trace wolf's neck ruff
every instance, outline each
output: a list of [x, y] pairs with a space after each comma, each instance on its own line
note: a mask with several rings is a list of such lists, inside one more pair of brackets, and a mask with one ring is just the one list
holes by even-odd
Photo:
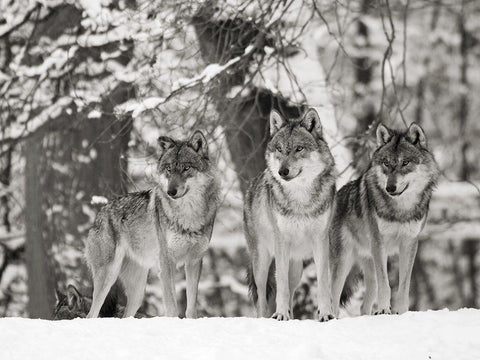
[[406, 189], [404, 193], [396, 197], [389, 196], [384, 189], [379, 185], [378, 181], [374, 180], [375, 175], [370, 174], [367, 172], [363, 177], [366, 187], [366, 192], [367, 200], [373, 203], [377, 214], [381, 218], [390, 221], [404, 222], [417, 221], [424, 219], [428, 212], [429, 204], [435, 185], [435, 180], [428, 181], [426, 185], [420, 189]]
[[[299, 216], [317, 217], [324, 213], [331, 205], [333, 201], [335, 193], [335, 178], [333, 169], [329, 169], [318, 175], [312, 181], [304, 180], [303, 184], [295, 185], [279, 180], [271, 173], [271, 170], [266, 169], [266, 187], [269, 201], [272, 207], [278, 211], [281, 215], [290, 217]], [[300, 198], [291, 193], [296, 191], [299, 192], [305, 192], [307, 196]]]
[[158, 215], [164, 217], [170, 230], [183, 235], [195, 236], [203, 233], [205, 228], [212, 225], [215, 215], [215, 211], [218, 200], [218, 185], [214, 176], [205, 177], [205, 181], [196, 188], [190, 191], [184, 197], [177, 199], [172, 199], [158, 187], [153, 192], [155, 195], [155, 205]]

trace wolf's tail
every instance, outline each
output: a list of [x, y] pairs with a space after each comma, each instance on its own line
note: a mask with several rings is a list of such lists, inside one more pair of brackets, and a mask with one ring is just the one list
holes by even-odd
[[341, 294], [340, 301], [340, 305], [344, 306], [348, 304], [352, 296], [355, 292], [357, 290], [358, 284], [362, 277], [361, 269], [355, 264], [350, 271], [346, 279], [344, 287]]
[[121, 290], [120, 285], [116, 282], [112, 287], [107, 295], [105, 300], [100, 310], [99, 315], [100, 318], [104, 318], [117, 317], [118, 315], [118, 303], [119, 293]]
[[[255, 305], [258, 300], [258, 296], [257, 287], [254, 279], [253, 272], [252, 264], [250, 263], [247, 268], [247, 279], [249, 290], [249, 294]], [[267, 289], [266, 287], [267, 302], [274, 293], [276, 285], [275, 280], [275, 260], [273, 260], [269, 267], [269, 271], [267, 281]]]

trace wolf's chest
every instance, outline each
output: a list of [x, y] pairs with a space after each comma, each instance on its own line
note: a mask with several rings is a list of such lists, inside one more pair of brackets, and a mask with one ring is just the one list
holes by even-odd
[[193, 249], [197, 252], [201, 253], [207, 249], [209, 240], [207, 236], [195, 235], [176, 232], [177, 231], [167, 230], [165, 236], [166, 234], [167, 245], [170, 255], [178, 262], [182, 262], [190, 251]]
[[396, 252], [401, 241], [412, 239], [418, 236], [421, 231], [423, 224], [423, 219], [419, 221], [402, 222], [390, 221], [377, 217], [377, 223], [379, 232], [382, 238], [386, 245], [388, 253]]
[[314, 218], [303, 216], [285, 216], [275, 212], [273, 216], [274, 216], [279, 234], [277, 241], [285, 241], [289, 243], [292, 256], [300, 258], [307, 258], [312, 256], [313, 249], [312, 245], [314, 241], [323, 241], [328, 227], [329, 212], [327, 211], [326, 213]]

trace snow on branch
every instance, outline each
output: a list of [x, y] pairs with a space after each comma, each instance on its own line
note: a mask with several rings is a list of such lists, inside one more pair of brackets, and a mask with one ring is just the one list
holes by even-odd
[[139, 115], [145, 111], [153, 109], [165, 102], [165, 98], [155, 97], [151, 97], [149, 98], [143, 99], [140, 101], [135, 100], [129, 101], [118, 106], [117, 105], [116, 111], [120, 113], [127, 113], [132, 112], [131, 116], [135, 119]]
[[12, 65], [12, 67], [16, 72], [16, 76], [24, 76], [28, 77], [43, 76], [53, 69], [58, 71], [64, 67], [67, 63], [75, 54], [78, 48], [75, 46], [65, 50], [61, 49], [57, 49], [45, 60], [40, 65], [36, 66], [22, 66], [16, 67]]
[[7, 36], [28, 21], [33, 12], [40, 8], [41, 5], [40, 2], [34, 1], [29, 7], [26, 12], [25, 14], [16, 16], [15, 17], [12, 21], [8, 22], [5, 24], [0, 26], [0, 38]]
[[71, 97], [61, 97], [54, 103], [44, 109], [36, 116], [24, 122], [15, 123], [0, 134], [0, 144], [17, 141], [29, 137], [36, 131], [47, 124], [50, 121], [60, 116], [64, 109], [72, 104], [73, 100]]
[[168, 96], [164, 98], [154, 97], [145, 99], [138, 101], [132, 101], [116, 106], [116, 112], [122, 114], [132, 112], [132, 117], [135, 118], [145, 111], [153, 109], [165, 103], [183, 91], [193, 88], [199, 85], [206, 85], [213, 80], [239, 62], [243, 59], [247, 58], [252, 55], [257, 46], [253, 45], [249, 45], [245, 50], [243, 54], [232, 59], [223, 65], [217, 64], [219, 63], [210, 64], [198, 75], [192, 78], [178, 80], [172, 85], [172, 90]]
[[108, 199], [106, 197], [98, 195], [93, 195], [91, 198], [90, 204], [93, 205], [104, 205], [108, 203]]

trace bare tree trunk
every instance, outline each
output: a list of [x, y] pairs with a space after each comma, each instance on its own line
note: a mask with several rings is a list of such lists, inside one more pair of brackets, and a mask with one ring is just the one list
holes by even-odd
[[2, 223], [6, 231], [11, 232], [10, 213], [9, 195], [8, 193], [11, 182], [12, 154], [13, 156], [13, 146], [10, 146], [7, 150], [4, 156], [4, 160], [5, 162], [2, 169], [0, 171], [0, 182], [8, 192], [0, 197], [0, 204], [2, 208], [0, 212], [2, 215]]
[[[470, 142], [467, 129], [469, 113], [469, 101], [470, 85], [468, 79], [468, 71], [469, 65], [468, 61], [469, 49], [469, 37], [471, 37], [466, 28], [466, 18], [465, 10], [466, 0], [462, 0], [462, 6], [461, 11], [458, 17], [458, 22], [460, 37], [460, 53], [461, 57], [460, 72], [460, 76], [461, 90], [459, 106], [459, 139], [463, 140], [460, 151], [461, 153], [461, 160], [459, 172], [459, 178], [463, 181], [470, 181], [471, 167], [469, 163], [467, 155], [470, 147]], [[464, 244], [463, 251], [467, 258], [468, 264], [468, 273], [470, 285], [470, 297], [465, 305], [472, 307], [476, 307], [477, 301], [478, 291], [476, 279], [477, 275], [476, 258], [478, 248], [477, 243], [474, 239], [464, 239]]]
[[470, 288], [470, 297], [465, 305], [472, 308], [478, 308], [478, 294], [477, 275], [476, 256], [478, 251], [478, 247], [479, 239], [466, 239], [464, 242], [464, 251], [463, 251], [467, 258], [468, 273], [468, 277]]
[[458, 18], [458, 22], [460, 37], [460, 53], [461, 57], [460, 72], [460, 78], [461, 90], [459, 106], [459, 138], [465, 140], [461, 146], [461, 163], [459, 176], [461, 180], [466, 181], [468, 180], [470, 171], [467, 156], [466, 157], [470, 144], [467, 138], [467, 125], [469, 113], [469, 101], [468, 97], [469, 93], [468, 89], [470, 87], [467, 76], [468, 66], [468, 33], [465, 26], [466, 18], [464, 13], [465, 9], [465, 0], [462, 0], [462, 9]]
[[43, 227], [46, 222], [46, 217], [43, 205], [43, 194], [41, 180], [43, 176], [42, 172], [44, 168], [41, 164], [44, 160], [42, 155], [43, 151], [42, 143], [43, 139], [42, 133], [29, 139], [25, 142], [25, 149], [26, 165], [25, 169], [26, 185], [25, 184], [27, 205], [25, 209], [26, 237], [26, 260], [28, 275], [28, 292], [29, 296], [28, 309], [29, 317], [36, 318], [50, 319], [55, 301], [55, 287], [54, 272], [52, 264], [49, 258], [49, 251], [51, 243], [50, 239], [44, 237], [44, 231]]
[[459, 253], [456, 249], [451, 239], [448, 244], [449, 248], [449, 251], [452, 255], [452, 270], [454, 277], [454, 284], [457, 288], [457, 293], [460, 300], [460, 306], [463, 306], [466, 302], [466, 298], [463, 285], [464, 283], [463, 278], [459, 264], [460, 258]]
[[[353, 87], [355, 107], [358, 109], [353, 113], [357, 120], [356, 123], [355, 133], [360, 134], [365, 133], [370, 125], [374, 122], [376, 115], [375, 110], [375, 106], [372, 102], [370, 94], [371, 90], [371, 84], [373, 73], [373, 62], [371, 58], [363, 55], [352, 58], [354, 68], [355, 78]], [[349, 145], [352, 151], [353, 156], [352, 163], [360, 173], [364, 171], [369, 164], [368, 154], [365, 150], [365, 144], [354, 140]], [[357, 37], [361, 39], [358, 51], [361, 55], [367, 53], [370, 47], [371, 49], [369, 29], [367, 24], [361, 16], [357, 21]], [[371, 12], [372, 0], [362, 0], [361, 13], [363, 17], [369, 16]]]

